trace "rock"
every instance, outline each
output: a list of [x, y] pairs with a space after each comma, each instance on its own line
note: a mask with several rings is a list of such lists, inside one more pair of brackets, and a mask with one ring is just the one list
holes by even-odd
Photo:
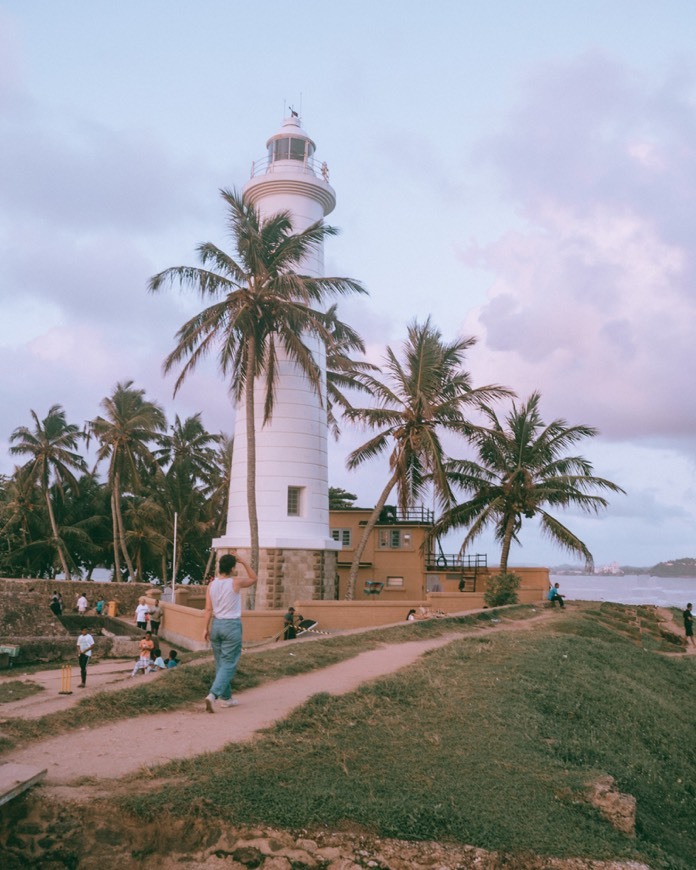
[[591, 784], [588, 794], [589, 801], [594, 805], [613, 827], [631, 837], [635, 837], [636, 800], [634, 796], [619, 792], [615, 787], [615, 779], [608, 774]]

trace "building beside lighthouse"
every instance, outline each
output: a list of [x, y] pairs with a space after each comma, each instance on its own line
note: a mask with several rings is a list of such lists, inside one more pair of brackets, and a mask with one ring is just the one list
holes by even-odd
[[[329, 534], [328, 489], [328, 442], [325, 350], [320, 340], [308, 335], [304, 339], [323, 375], [319, 394], [296, 364], [279, 348], [279, 363], [273, 417], [264, 425], [262, 413], [256, 418], [256, 494], [259, 524], [259, 581], [256, 598], [258, 608], [281, 608], [297, 599], [332, 599], [337, 595], [336, 555], [341, 546]], [[306, 134], [294, 112], [267, 142], [267, 157], [252, 164], [251, 177], [243, 189], [243, 196], [258, 209], [262, 220], [285, 210], [291, 213], [294, 232], [299, 232], [328, 215], [335, 208], [336, 196], [328, 180], [328, 167], [315, 159], [315, 142]], [[246, 412], [243, 400], [236, 407], [235, 437], [226, 532], [212, 543], [218, 554], [233, 549], [248, 555], [251, 543], [247, 507], [247, 475]], [[317, 245], [297, 271], [317, 277], [324, 276], [323, 246]], [[262, 377], [255, 386], [256, 407], [263, 408], [265, 386]]]

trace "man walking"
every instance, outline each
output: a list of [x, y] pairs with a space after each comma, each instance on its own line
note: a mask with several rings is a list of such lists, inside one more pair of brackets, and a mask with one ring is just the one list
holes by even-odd
[[86, 627], [83, 627], [80, 634], [77, 639], [77, 647], [79, 659], [79, 664], [81, 675], [81, 682], [78, 687], [84, 688], [86, 685], [86, 670], [92, 654], [92, 650], [94, 646], [94, 640]]
[[[231, 683], [236, 671], [242, 648], [242, 607], [241, 590], [256, 585], [257, 575], [244, 560], [230, 554], [224, 554], [219, 561], [219, 571], [206, 589], [206, 623], [205, 640], [210, 640], [215, 659], [216, 673], [209, 694], [205, 697], [206, 711], [213, 714], [215, 701], [219, 699], [221, 706], [228, 707], [236, 706], [238, 702], [231, 697]], [[232, 573], [238, 563], [246, 570], [247, 578], [233, 577]]]

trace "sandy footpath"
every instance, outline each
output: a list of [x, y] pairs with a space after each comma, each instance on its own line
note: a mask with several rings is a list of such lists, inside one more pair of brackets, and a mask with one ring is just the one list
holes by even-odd
[[[411, 664], [428, 651], [445, 645], [462, 634], [453, 634], [436, 638], [386, 646], [362, 653], [349, 660], [310, 673], [289, 677], [247, 690], [238, 695], [239, 707], [219, 709], [212, 715], [205, 713], [203, 699], [190, 709], [140, 716], [134, 721], [125, 720], [61, 735], [6, 754], [0, 760], [36, 765], [47, 769], [47, 784], [66, 784], [82, 777], [116, 778], [144, 767], [152, 767], [170, 760], [220, 750], [228, 743], [248, 740], [259, 730], [272, 725], [317, 693], [343, 694], [357, 689], [361, 683], [386, 675]], [[157, 679], [167, 679], [164, 673]]]

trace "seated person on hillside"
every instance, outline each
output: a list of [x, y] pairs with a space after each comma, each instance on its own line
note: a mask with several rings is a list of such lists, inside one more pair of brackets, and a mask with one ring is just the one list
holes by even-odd
[[151, 653], [154, 649], [154, 643], [152, 640], [150, 631], [146, 633], [142, 640], [139, 642], [140, 654], [139, 658], [136, 662], [131, 676], [135, 676], [140, 671], [147, 673], [150, 666], [151, 657]]
[[178, 654], [175, 650], [171, 650], [167, 659], [165, 662], [168, 669], [176, 667], [180, 662], [178, 658]]
[[162, 657], [161, 651], [159, 648], [155, 647], [152, 652], [153, 659], [150, 664], [149, 668], [147, 672], [158, 672], [167, 669], [167, 665]]
[[410, 609], [407, 614], [406, 621], [415, 621], [416, 617], [416, 610], [414, 609]]
[[151, 661], [148, 649], [146, 652], [142, 651], [139, 657], [136, 661], [131, 674], [131, 677], [135, 677], [139, 673], [148, 673], [150, 668]]
[[564, 597], [560, 594], [559, 589], [559, 583], [555, 583], [549, 590], [547, 598], [553, 607], [557, 601], [562, 609], [564, 606]]

